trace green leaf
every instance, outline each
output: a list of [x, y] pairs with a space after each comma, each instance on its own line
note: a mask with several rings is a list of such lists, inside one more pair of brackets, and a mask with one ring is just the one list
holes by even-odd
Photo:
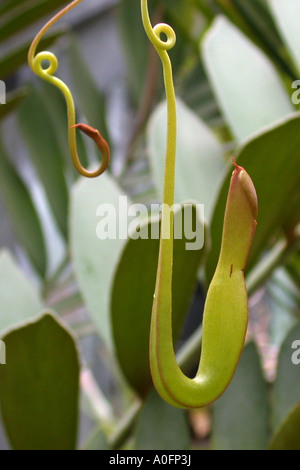
[[29, 151], [30, 157], [35, 167], [46, 192], [51, 207], [59, 227], [66, 237], [67, 231], [68, 197], [68, 190], [64, 173], [64, 156], [61, 150], [57, 136], [47, 110], [46, 105], [37, 91], [32, 90], [31, 94], [24, 100], [19, 111], [19, 121], [21, 129]]
[[[178, 128], [177, 158], [176, 167], [175, 198], [175, 202], [180, 203], [189, 200], [194, 200], [205, 205], [205, 218], [209, 219], [225, 167], [225, 162], [221, 146], [210, 130], [181, 100], [177, 100]], [[155, 111], [151, 118], [148, 130], [148, 138], [147, 145], [154, 178], [158, 186], [159, 192], [162, 198], [165, 156], [166, 148], [167, 118], [167, 109], [165, 101]]]
[[273, 399], [273, 429], [276, 429], [281, 424], [288, 414], [300, 401], [300, 388], [299, 371], [300, 367], [299, 364], [294, 364], [292, 360], [292, 355], [297, 351], [292, 348], [294, 341], [300, 341], [300, 323], [298, 322], [290, 331], [282, 345], [278, 360], [276, 380], [274, 384]]
[[44, 276], [46, 271], [47, 265], [46, 252], [44, 240], [39, 219], [28, 190], [26, 186], [13, 166], [0, 139], [0, 191], [11, 222], [19, 241], [26, 250], [34, 266], [40, 275]]
[[10, 327], [33, 316], [38, 314], [42, 308], [42, 303], [37, 293], [8, 251], [0, 251], [0, 331]]
[[281, 425], [272, 439], [270, 446], [270, 450], [300, 450], [300, 435], [299, 431], [300, 427], [300, 402], [291, 412]]
[[15, 109], [27, 95], [29, 91], [25, 88], [19, 88], [17, 90], [7, 94], [6, 100], [6, 104], [4, 105], [0, 105], [0, 120], [7, 116], [10, 113], [15, 110]]
[[272, 314], [272, 320], [269, 327], [269, 339], [271, 344], [276, 346], [280, 346], [286, 336], [288, 332], [296, 322], [295, 316], [295, 312], [290, 305], [286, 305], [286, 300], [288, 296], [284, 291], [279, 289], [274, 283], [268, 281], [268, 291], [267, 302], [269, 310]]
[[114, 239], [99, 240], [96, 233], [97, 225], [104, 217], [97, 216], [97, 208], [104, 203], [115, 208], [117, 220], [119, 216], [119, 198], [124, 195], [113, 179], [106, 173], [100, 177], [90, 180], [80, 178], [73, 188], [71, 199], [71, 209], [70, 226], [71, 248], [75, 272], [80, 289], [88, 309], [102, 338], [107, 346], [111, 346], [111, 333], [109, 309], [109, 295], [115, 267], [121, 253], [125, 240], [119, 239], [117, 231]]
[[222, 0], [216, 0], [225, 15], [234, 23], [255, 43], [266, 53], [277, 68], [289, 76], [294, 77], [296, 73], [291, 66], [283, 48], [279, 35], [270, 13], [267, 0], [254, 0], [246, 2], [243, 0], [231, 0], [229, 3]]
[[72, 82], [82, 110], [89, 122], [91, 126], [99, 130], [102, 136], [109, 142], [109, 137], [106, 120], [106, 105], [104, 97], [98, 88], [93, 78], [83, 57], [77, 42], [73, 39], [70, 43], [68, 51], [68, 56]]
[[[8, 76], [14, 73], [19, 67], [23, 65], [27, 62], [27, 58], [28, 52], [31, 42], [28, 43], [10, 51], [5, 55], [1, 57], [0, 64], [0, 76], [2, 80]], [[67, 31], [65, 29], [61, 29], [42, 39], [39, 45], [38, 52], [41, 50], [45, 50]]]
[[[150, 46], [145, 33], [141, 19], [141, 14], [140, 9], [135, 2], [125, 0], [121, 0], [118, 9], [118, 17], [120, 28], [121, 42], [126, 60], [127, 68], [127, 73], [130, 87], [135, 103], [139, 104], [144, 87], [148, 60], [149, 56]], [[150, 14], [153, 19], [154, 8], [157, 6], [157, 1], [152, 1], [149, 5]]]
[[33, 0], [6, 0], [0, 7], [0, 13], [1, 15], [14, 8], [20, 6], [20, 4], [25, 5], [25, 3], [29, 3]]
[[46, 313], [36, 319], [10, 331], [2, 338], [6, 346], [6, 365], [0, 368], [0, 399], [2, 416], [6, 431], [12, 446], [16, 450], [74, 450], [76, 446], [78, 411], [79, 381], [79, 358], [74, 339], [68, 330], [53, 314]]
[[[300, 143], [299, 129], [300, 117], [296, 115], [270, 128], [265, 132], [259, 133], [253, 140], [249, 140], [241, 149], [236, 159], [239, 165], [246, 169], [253, 181], [257, 192], [259, 209], [258, 214], [258, 223], [247, 265], [248, 271], [257, 260], [271, 239], [282, 226], [288, 227], [293, 220], [300, 217], [300, 195], [299, 191], [300, 179], [299, 167], [300, 159], [298, 150]], [[223, 222], [226, 201], [232, 169], [230, 168], [219, 195], [212, 219], [211, 230], [212, 249], [208, 257], [206, 268], [207, 280], [211, 279], [217, 263], [222, 234], [221, 229]]]
[[190, 432], [185, 411], [171, 406], [161, 399], [155, 390], [152, 390], [145, 402], [138, 418], [136, 430], [136, 450], [184, 450], [188, 449], [190, 442]]
[[33, 0], [33, 1], [18, 5], [14, 8], [11, 9], [1, 16], [0, 23], [0, 43], [10, 38], [21, 31], [27, 28], [35, 22], [52, 12], [56, 9], [68, 3], [66, 0]]
[[249, 343], [245, 347], [235, 374], [233, 379], [227, 390], [216, 402], [213, 409], [213, 433], [212, 438], [213, 448], [219, 450], [262, 450], [267, 448], [269, 436], [269, 415], [268, 394], [267, 385], [264, 379], [260, 364], [259, 356], [254, 343]]
[[275, 21], [282, 37], [285, 42], [290, 53], [299, 70], [300, 56], [300, 36], [298, 24], [298, 20], [300, 13], [300, 5], [299, 1], [275, 0], [269, 0], [269, 5]]
[[84, 450], [94, 451], [99, 450], [108, 450], [109, 448], [106, 437], [103, 432], [102, 428], [98, 428], [94, 430], [94, 431], [87, 441], [84, 446]]
[[294, 281], [298, 286], [299, 288], [300, 284], [300, 250], [298, 250], [298, 252], [293, 255], [290, 259], [286, 267], [289, 274]]
[[[149, 339], [151, 315], [158, 259], [159, 239], [152, 239], [149, 235], [149, 239], [129, 239], [123, 250], [122, 255], [116, 270], [111, 296], [111, 314], [113, 334], [116, 353], [122, 370], [129, 384], [142, 396], [148, 391], [152, 383], [149, 364]], [[187, 238], [183, 235], [182, 239], [174, 240], [173, 306], [173, 327], [174, 341], [178, 339], [197, 281], [197, 274], [200, 263], [203, 258], [203, 250], [192, 251], [186, 249]], [[159, 219], [152, 219], [141, 224], [140, 232], [149, 234], [158, 232]], [[175, 213], [175, 221], [183, 217], [184, 212], [183, 208]], [[196, 208], [193, 207], [193, 217], [196, 218]]]
[[224, 17], [218, 17], [204, 39], [202, 49], [206, 69], [220, 106], [236, 139], [240, 142], [250, 135], [292, 113], [294, 109], [275, 68], [268, 58], [233, 25]]

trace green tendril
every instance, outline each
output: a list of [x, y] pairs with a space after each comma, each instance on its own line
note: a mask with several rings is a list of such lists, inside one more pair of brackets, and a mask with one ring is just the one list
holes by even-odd
[[[68, 123], [68, 133], [69, 145], [72, 161], [77, 171], [83, 176], [91, 178], [101, 175], [108, 167], [110, 159], [110, 152], [109, 145], [101, 135], [99, 131], [85, 124], [76, 124], [76, 115], [74, 101], [70, 90], [64, 82], [58, 78], [54, 76], [58, 68], [58, 59], [52, 52], [44, 51], [35, 53], [41, 40], [51, 27], [62, 17], [72, 9], [78, 5], [83, 0], [75, 0], [67, 6], [53, 17], [40, 31], [36, 36], [32, 43], [28, 53], [28, 62], [33, 72], [44, 80], [59, 88], [64, 95], [67, 107]], [[94, 140], [102, 155], [102, 161], [100, 167], [95, 171], [88, 171], [81, 165], [77, 150], [76, 135], [76, 128], [78, 128], [83, 132]], [[42, 66], [47, 62], [47, 67]]]
[[[173, 406], [184, 408], [196, 408], [208, 405], [222, 394], [230, 382], [238, 362], [244, 343], [248, 317], [248, 301], [244, 278], [244, 269], [256, 227], [257, 201], [255, 189], [249, 176], [243, 168], [235, 164], [235, 170], [232, 177], [226, 207], [222, 239], [222, 245], [218, 265], [207, 295], [204, 312], [202, 350], [198, 371], [195, 378], [191, 379], [184, 375], [177, 363], [172, 338], [172, 283], [173, 261], [173, 211], [169, 209], [174, 205], [175, 167], [176, 153], [176, 102], [172, 74], [172, 66], [167, 52], [175, 45], [176, 37], [172, 28], [165, 24], [159, 24], [153, 28], [149, 17], [147, 0], [141, 0], [142, 17], [145, 30], [162, 61], [168, 108], [168, 128], [163, 200], [162, 223], [157, 273], [152, 313], [150, 337], [150, 360], [151, 372], [154, 384], [161, 397]], [[166, 42], [161, 39], [162, 33], [166, 35]]]

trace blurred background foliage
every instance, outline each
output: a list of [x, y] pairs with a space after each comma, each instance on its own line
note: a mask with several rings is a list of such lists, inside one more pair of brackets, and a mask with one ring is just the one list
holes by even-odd
[[[246, 345], [232, 383], [222, 397], [210, 408], [186, 412], [168, 406], [153, 392], [148, 362], [148, 336], [158, 248], [157, 240], [99, 240], [96, 236], [96, 208], [103, 203], [114, 203], [118, 215], [119, 197], [127, 195], [130, 201], [149, 204], [161, 201], [166, 127], [166, 109], [159, 61], [142, 28], [139, 0], [85, 0], [50, 31], [40, 46], [56, 52], [60, 65], [57, 73], [73, 90], [79, 120], [99, 128], [112, 147], [110, 172], [93, 181], [84, 180], [74, 172], [69, 157], [65, 103], [59, 91], [35, 78], [26, 63], [29, 44], [38, 30], [59, 8], [67, 4], [66, 0], [2, 0], [0, 7], [0, 76], [7, 88], [7, 103], [0, 106], [0, 330], [7, 349], [7, 366], [0, 365], [1, 448], [28, 449], [292, 449], [300, 449], [300, 365], [292, 363], [292, 343], [300, 339], [299, 295], [300, 275], [300, 117], [292, 83], [299, 78], [300, 44], [299, 26], [300, 0], [149, 0], [153, 22], [169, 22], [177, 32], [177, 46], [171, 51], [178, 102], [178, 155], [176, 179], [176, 203], [191, 200], [205, 204], [206, 242], [202, 253], [175, 248], [174, 319], [179, 363], [187, 373], [193, 373], [201, 345], [201, 318], [206, 289], [213, 274], [218, 255], [232, 154], [254, 179], [259, 199], [258, 226], [246, 273], [249, 292], [250, 318]], [[90, 166], [99, 158], [93, 144], [78, 135], [81, 161]]]

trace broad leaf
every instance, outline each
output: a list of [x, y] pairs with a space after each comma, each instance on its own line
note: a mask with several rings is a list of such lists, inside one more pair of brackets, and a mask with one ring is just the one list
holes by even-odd
[[79, 359], [74, 339], [66, 328], [53, 314], [45, 313], [40, 317], [8, 332], [2, 339], [6, 345], [6, 367], [0, 367], [0, 400], [2, 416], [6, 431], [12, 446], [15, 450], [74, 450], [76, 446], [78, 411], [79, 381]]
[[37, 171], [39, 177], [44, 187], [55, 218], [63, 234], [66, 236], [67, 232], [68, 192], [66, 181], [64, 174], [64, 156], [61, 150], [57, 136], [54, 131], [54, 127], [49, 117], [46, 105], [41, 98], [40, 94], [33, 89], [29, 96], [23, 102], [19, 112], [19, 118], [20, 126], [29, 150], [30, 157]]
[[297, 325], [292, 328], [282, 345], [279, 356], [277, 370], [276, 380], [275, 380], [273, 396], [273, 429], [277, 429], [291, 411], [300, 401], [300, 385], [299, 364], [293, 362], [293, 354], [297, 355], [296, 349], [293, 349], [293, 343], [300, 340], [300, 324], [298, 321]]
[[69, 3], [65, 0], [34, 0], [30, 2], [24, 2], [11, 9], [1, 16], [0, 23], [0, 42], [3, 42], [31, 25], [36, 21], [48, 14], [52, 12], [56, 9]]
[[0, 13], [1, 15], [21, 5], [21, 4], [24, 5], [27, 3], [31, 2], [33, 0], [6, 0], [5, 2], [1, 4], [0, 9]]
[[0, 106], [0, 120], [4, 118], [5, 117], [16, 108], [27, 95], [28, 92], [26, 88], [20, 88], [16, 90], [16, 91], [8, 93], [6, 97], [6, 104]]
[[33, 316], [38, 314], [42, 308], [42, 304], [38, 295], [8, 251], [1, 251], [0, 254], [0, 331], [12, 326]]
[[275, 68], [268, 58], [262, 52], [259, 48], [252, 43], [230, 22], [224, 17], [218, 17], [214, 22], [203, 43], [203, 56], [207, 72], [219, 103], [233, 133], [237, 140], [241, 141], [250, 135], [292, 113], [294, 109]]
[[[14, 73], [19, 67], [23, 65], [27, 62], [27, 58], [28, 52], [31, 42], [11, 50], [5, 55], [1, 57], [0, 64], [0, 75], [1, 79], [5, 79], [8, 76]], [[66, 30], [63, 29], [49, 35], [44, 39], [42, 39], [39, 45], [38, 52], [41, 50], [46, 50], [53, 42], [64, 34]]]
[[298, 20], [300, 13], [300, 4], [299, 0], [269, 0], [268, 2], [276, 23], [284, 41], [285, 41], [290, 52], [299, 70], [300, 56], [300, 34], [299, 29]]
[[[141, 14], [139, 6], [137, 6], [136, 2], [131, 2], [127, 0], [121, 0], [118, 10], [118, 18], [120, 27], [121, 41], [126, 60], [128, 77], [131, 90], [134, 100], [139, 104], [144, 87], [147, 65], [149, 57], [150, 46], [141, 20]], [[150, 13], [153, 18], [153, 2], [149, 3]]]
[[47, 265], [45, 245], [40, 223], [37, 213], [32, 201], [31, 197], [27, 188], [12, 164], [0, 139], [0, 191], [13, 227], [20, 242], [27, 252], [34, 266], [40, 275], [44, 276], [46, 271]]
[[190, 432], [185, 411], [171, 406], [161, 399], [154, 389], [148, 396], [145, 402], [138, 419], [136, 429], [136, 450], [185, 450], [189, 447], [190, 439]]
[[300, 450], [300, 435], [299, 431], [300, 427], [300, 404], [298, 404], [290, 413], [281, 425], [272, 439], [270, 446], [270, 450]]
[[269, 415], [268, 394], [267, 385], [264, 379], [260, 364], [259, 357], [254, 343], [249, 343], [244, 350], [232, 382], [222, 396], [216, 401], [213, 411], [213, 434], [212, 436], [213, 448], [220, 450], [262, 450], [267, 448], [269, 436]]
[[92, 434], [88, 439], [84, 446], [84, 450], [94, 451], [99, 450], [108, 450], [109, 448], [106, 437], [101, 427], [98, 427]]
[[[120, 239], [118, 235], [119, 206], [120, 196], [124, 196], [120, 189], [111, 177], [106, 173], [98, 178], [91, 180], [80, 178], [73, 188], [71, 202], [70, 234], [71, 238], [71, 249], [76, 275], [80, 289], [89, 311], [101, 336], [107, 345], [111, 346], [111, 334], [109, 308], [109, 295], [115, 267], [121, 253], [125, 240]], [[96, 232], [98, 223], [107, 215], [106, 211], [113, 211], [112, 225], [114, 221], [114, 210], [117, 222], [116, 232], [111, 239], [99, 239]], [[102, 206], [104, 212], [100, 218], [97, 214], [97, 208]]]

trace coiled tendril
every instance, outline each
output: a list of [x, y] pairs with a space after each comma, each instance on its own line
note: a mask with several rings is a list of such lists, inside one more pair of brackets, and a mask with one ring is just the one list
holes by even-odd
[[[75, 0], [67, 6], [53, 17], [40, 31], [36, 36], [32, 43], [28, 53], [28, 62], [33, 72], [39, 76], [44, 80], [54, 85], [61, 90], [66, 100], [68, 119], [68, 135], [70, 152], [73, 163], [77, 171], [83, 176], [91, 178], [101, 175], [108, 168], [110, 157], [110, 151], [109, 146], [105, 139], [101, 136], [100, 132], [92, 127], [81, 123], [76, 125], [76, 115], [74, 101], [70, 90], [64, 82], [58, 78], [54, 76], [58, 68], [58, 59], [51, 51], [43, 51], [36, 54], [36, 50], [42, 38], [52, 26], [56, 22], [69, 11], [79, 4], [83, 0]], [[95, 171], [86, 170], [82, 165], [78, 156], [76, 138], [76, 128], [78, 128], [87, 135], [94, 140], [102, 155], [102, 161], [100, 167]], [[48, 67], [43, 67], [44, 62], [48, 62]]]

